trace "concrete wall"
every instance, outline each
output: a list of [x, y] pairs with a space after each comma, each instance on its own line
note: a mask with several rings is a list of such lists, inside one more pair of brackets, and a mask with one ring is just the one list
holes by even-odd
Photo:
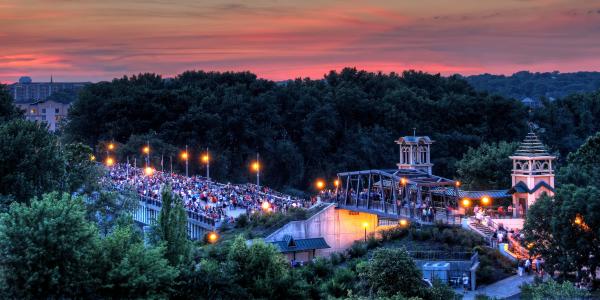
[[523, 226], [524, 222], [524, 218], [512, 218], [508, 219], [492, 219], [494, 223], [499, 224], [503, 224], [504, 228], [507, 229], [517, 229], [521, 230]]
[[290, 235], [296, 239], [323, 237], [331, 248], [327, 249], [317, 250], [316, 256], [327, 256], [333, 252], [339, 252], [348, 248], [354, 241], [364, 239], [365, 231], [364, 225], [367, 224], [367, 234], [378, 230], [377, 223], [378, 219], [377, 215], [360, 212], [353, 212], [343, 209], [336, 209], [335, 204], [331, 204], [320, 212], [308, 219], [303, 221], [294, 221], [287, 224], [267, 237], [266, 241], [281, 241], [285, 235]]

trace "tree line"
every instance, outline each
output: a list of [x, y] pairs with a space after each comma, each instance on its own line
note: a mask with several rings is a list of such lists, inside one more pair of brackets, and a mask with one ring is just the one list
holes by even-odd
[[[165, 167], [173, 159], [175, 169], [181, 170], [183, 165], [176, 152], [187, 145], [196, 159], [207, 146], [212, 154], [211, 176], [228, 181], [247, 181], [251, 179], [248, 166], [259, 151], [262, 159], [264, 183], [288, 191], [309, 189], [316, 178], [332, 179], [339, 171], [372, 168], [394, 168], [398, 151], [394, 141], [402, 135], [430, 135], [435, 141], [432, 154], [436, 174], [453, 177], [456, 169], [456, 162], [468, 149], [484, 142], [514, 141], [526, 134], [527, 109], [517, 101], [476, 91], [464, 80], [457, 76], [445, 77], [413, 71], [386, 74], [374, 73], [347, 68], [339, 72], [332, 71], [319, 80], [299, 79], [278, 83], [258, 78], [252, 73], [225, 73], [188, 71], [168, 80], [154, 74], [142, 74], [89, 85], [82, 90], [77, 101], [73, 103], [64, 132], [66, 140], [85, 143], [102, 153], [102, 143], [113, 140], [122, 145], [118, 160], [136, 157], [138, 162], [142, 160], [140, 149], [147, 141], [158, 148], [153, 153], [153, 164], [159, 168], [161, 159]], [[192, 173], [202, 173], [203, 167], [197, 158], [191, 165]]]

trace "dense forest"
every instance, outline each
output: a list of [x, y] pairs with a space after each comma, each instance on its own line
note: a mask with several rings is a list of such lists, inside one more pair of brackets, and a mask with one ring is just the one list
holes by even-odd
[[526, 71], [521, 71], [510, 76], [500, 75], [485, 74], [469, 76], [465, 78], [475, 89], [521, 100], [527, 97], [539, 100], [543, 98], [553, 99], [562, 98], [575, 93], [583, 93], [595, 91], [600, 88], [600, 72], [589, 72], [561, 73], [557, 72], [533, 73]]
[[[208, 73], [200, 71], [186, 72], [172, 79], [164, 80], [155, 74], [144, 74], [88, 85], [71, 108], [64, 134], [69, 141], [80, 141], [97, 148], [99, 154], [103, 153], [103, 143], [110, 140], [120, 143], [120, 161], [136, 156], [141, 161], [140, 149], [148, 140], [154, 149], [153, 164], [159, 168], [161, 159], [166, 164], [174, 156], [174, 163], [181, 171], [181, 164], [176, 151], [188, 146], [193, 157], [199, 157], [201, 151], [209, 146], [213, 161], [210, 173], [219, 180], [245, 181], [249, 179], [248, 165], [259, 151], [262, 161], [265, 184], [279, 188], [307, 190], [315, 178], [332, 179], [339, 171], [369, 168], [394, 168], [397, 161], [397, 145], [393, 142], [400, 136], [413, 134], [413, 127], [418, 135], [429, 135], [436, 141], [432, 151], [436, 174], [452, 177], [455, 172], [455, 163], [471, 147], [475, 147], [484, 141], [491, 142], [519, 140], [527, 131], [527, 109], [517, 101], [476, 91], [464, 80], [458, 77], [445, 77], [412, 71], [396, 74], [371, 73], [348, 68], [338, 72], [331, 72], [321, 80], [299, 79], [278, 84], [258, 78], [252, 73]], [[192, 173], [203, 172], [197, 159], [192, 165]]]

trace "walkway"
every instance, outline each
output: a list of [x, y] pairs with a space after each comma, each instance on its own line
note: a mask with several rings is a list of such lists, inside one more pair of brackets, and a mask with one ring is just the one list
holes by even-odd
[[[475, 291], [469, 291], [465, 294], [463, 299], [466, 300], [475, 299], [475, 296], [481, 294], [485, 295], [491, 298], [503, 299], [510, 298], [519, 294], [520, 294], [520, 286], [524, 283], [529, 283], [533, 282], [535, 275], [523, 276], [521, 277], [517, 275], [514, 275], [487, 286], [483, 286]], [[458, 291], [462, 295], [462, 290]]]

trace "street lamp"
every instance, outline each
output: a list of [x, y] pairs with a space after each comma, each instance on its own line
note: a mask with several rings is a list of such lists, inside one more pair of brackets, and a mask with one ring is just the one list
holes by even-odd
[[464, 207], [466, 208], [470, 206], [471, 204], [471, 200], [467, 198], [463, 198], [461, 202], [463, 206]]
[[488, 196], [483, 196], [481, 199], [481, 203], [486, 206], [490, 204], [491, 202], [491, 198]]
[[406, 227], [408, 225], [408, 221], [405, 219], [401, 219], [399, 222], [400, 226], [402, 227]]
[[367, 239], [367, 229], [369, 225], [367, 222], [365, 222], [363, 223], [364, 231], [364, 240], [366, 243]]
[[114, 142], [113, 144], [112, 142], [108, 144], [108, 149], [112, 151], [112, 149], [113, 151], [115, 147]]
[[206, 149], [206, 153], [202, 156], [202, 160], [206, 165], [206, 172], [207, 170], [206, 177], [209, 182], [210, 180], [210, 159], [208, 147]]
[[400, 182], [402, 186], [405, 186], [407, 184], [408, 180], [404, 177], [402, 178], [401, 178]]
[[181, 153], [181, 157], [184, 161], [185, 159], [186, 167], [186, 177], [188, 177], [188, 148], [186, 144], [185, 151]]
[[95, 161], [96, 159], [95, 155], [91, 154], [93, 155], [90, 155], [90, 159], [91, 161]]
[[455, 181], [455, 185], [457, 188], [461, 186], [461, 182], [459, 181]]
[[261, 169], [259, 155], [257, 152], [256, 161], [252, 163], [252, 170], [256, 172], [257, 176], [257, 179], [256, 184], [258, 189], [260, 189], [260, 167]]
[[147, 145], [143, 148], [143, 153], [146, 154], [146, 166], [149, 166], [150, 164], [150, 152], [149, 141], [147, 141]]
[[107, 157], [106, 160], [106, 166], [110, 167], [114, 165], [114, 159], [110, 157]]
[[267, 201], [263, 201], [261, 205], [261, 207], [264, 211], [268, 211], [270, 208], [270, 203]]
[[210, 232], [208, 235], [208, 240], [210, 244], [215, 243], [218, 239], [218, 234], [215, 232]]
[[145, 167], [144, 171], [145, 175], [150, 177], [151, 176], [153, 175], [154, 171], [154, 169], [152, 167], [148, 166], [146, 167]]
[[316, 188], [320, 191], [325, 187], [325, 182], [323, 180], [319, 179], [320, 180], [317, 180], [315, 184]]

